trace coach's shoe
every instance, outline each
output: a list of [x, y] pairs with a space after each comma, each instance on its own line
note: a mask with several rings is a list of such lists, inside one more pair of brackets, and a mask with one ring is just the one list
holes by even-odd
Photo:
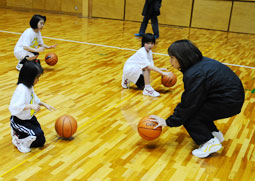
[[125, 78], [123, 74], [122, 79], [122, 87], [126, 89], [129, 88], [130, 81], [126, 78]]
[[17, 70], [20, 71], [23, 65], [23, 64], [18, 63], [16, 67]]
[[15, 135], [12, 140], [12, 143], [16, 146], [19, 151], [23, 153], [27, 153], [31, 151], [30, 147], [32, 143], [36, 138], [36, 136], [29, 136], [25, 138], [21, 139], [20, 139]]
[[144, 88], [143, 93], [143, 95], [148, 95], [149, 96], [156, 97], [160, 96], [160, 93], [159, 93], [152, 88]]
[[197, 157], [202, 158], [204, 158], [208, 156], [212, 153], [216, 152], [221, 149], [222, 146], [219, 141], [216, 137], [215, 137], [211, 139], [205, 143], [199, 146], [199, 148], [192, 151], [192, 154]]
[[213, 131], [212, 134], [212, 135], [218, 139], [221, 144], [224, 140], [224, 137], [221, 131], [215, 132], [217, 131]]

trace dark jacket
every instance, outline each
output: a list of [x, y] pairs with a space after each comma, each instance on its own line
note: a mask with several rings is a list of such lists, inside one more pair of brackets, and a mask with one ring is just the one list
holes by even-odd
[[146, 2], [145, 2], [142, 14], [144, 16], [159, 16], [160, 14], [160, 9], [162, 0], [146, 0]]
[[[194, 115], [198, 116], [197, 114], [202, 110], [204, 114], [208, 113], [208, 115], [212, 115], [212, 122], [215, 118], [218, 119], [234, 116], [233, 115], [240, 113], [244, 100], [244, 89], [242, 83], [238, 77], [230, 68], [219, 62], [215, 60], [205, 57], [203, 59], [189, 68], [183, 73], [184, 91], [182, 95], [181, 102], [176, 107], [173, 114], [166, 121], [168, 126], [174, 127], [179, 126], [183, 124], [194, 116]], [[216, 117], [213, 115], [219, 115]]]

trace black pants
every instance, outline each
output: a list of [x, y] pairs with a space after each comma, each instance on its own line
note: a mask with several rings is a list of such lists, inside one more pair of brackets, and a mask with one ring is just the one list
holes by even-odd
[[15, 116], [11, 116], [10, 121], [11, 126], [18, 136], [20, 140], [21, 139], [25, 138], [28, 136], [36, 136], [36, 140], [31, 144], [31, 147], [42, 147], [45, 143], [45, 138], [43, 130], [42, 130], [40, 125], [35, 116], [33, 116], [31, 120], [22, 120], [18, 118]]
[[136, 83], [136, 85], [138, 88], [139, 89], [144, 89], [145, 84], [144, 80], [144, 76], [141, 74], [139, 78]]
[[183, 123], [183, 125], [194, 141], [199, 145], [200, 145], [210, 140], [214, 136], [210, 133], [214, 131], [219, 131], [214, 123], [215, 119], [216, 120], [230, 117], [240, 113], [243, 102], [239, 102], [241, 103], [236, 103], [227, 105], [221, 104], [205, 103], [201, 109], [187, 121]]
[[[20, 64], [24, 64], [29, 60], [25, 59], [29, 56], [27, 56], [22, 60], [21, 59]], [[36, 59], [34, 60], [33, 61], [40, 64], [40, 60], [38, 59]], [[40, 54], [37, 52], [31, 52], [36, 56]]]
[[158, 22], [157, 16], [144, 16], [143, 22], [142, 22], [140, 27], [139, 34], [143, 34], [141, 35], [145, 34], [145, 33], [147, 26], [149, 20], [151, 19], [151, 23], [154, 34], [154, 35], [157, 39], [159, 37], [159, 33]]

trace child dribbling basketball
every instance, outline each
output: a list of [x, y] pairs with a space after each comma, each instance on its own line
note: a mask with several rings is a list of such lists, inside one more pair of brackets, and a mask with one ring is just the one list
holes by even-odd
[[12, 97], [9, 108], [11, 114], [10, 123], [11, 127], [12, 143], [17, 147], [19, 151], [25, 153], [30, 152], [30, 147], [42, 147], [45, 142], [45, 138], [44, 133], [35, 115], [34, 114], [40, 110], [40, 106], [43, 106], [50, 110], [50, 111], [55, 110], [53, 107], [45, 103], [41, 102], [35, 93], [33, 87], [39, 80], [40, 75], [43, 73], [43, 69], [39, 63], [32, 61], [28, 61], [24, 63], [24, 64], [19, 73], [18, 84], [16, 89]]
[[46, 21], [46, 16], [39, 15], [35, 15], [31, 18], [30, 23], [31, 27], [25, 30], [22, 34], [15, 46], [14, 50], [14, 54], [15, 56], [18, 60], [19, 61], [16, 67], [17, 70], [20, 70], [22, 66], [25, 62], [29, 60], [36, 60], [40, 52], [43, 52], [45, 48], [49, 49], [54, 48], [57, 46], [55, 45], [49, 46], [44, 44], [41, 34], [41, 30], [42, 30]]
[[169, 47], [168, 52], [172, 66], [183, 73], [184, 91], [182, 95], [181, 101], [174, 110], [174, 113], [165, 120], [157, 116], [151, 116], [158, 124], [158, 126], [164, 126], [177, 127], [183, 125], [191, 137], [199, 147], [193, 150], [192, 153], [195, 157], [203, 158], [208, 156], [212, 153], [216, 152], [222, 148], [221, 144], [224, 140], [223, 134], [219, 131], [214, 123], [215, 120], [226, 118], [236, 115], [240, 112], [244, 102], [244, 89], [241, 81], [237, 75], [229, 68], [223, 64], [215, 60], [202, 56], [201, 52], [193, 43], [188, 40], [180, 40], [175, 42]]
[[162, 72], [168, 69], [164, 68], [159, 68], [155, 66], [154, 65], [152, 54], [152, 50], [150, 50], [154, 47], [155, 43], [155, 38], [153, 34], [148, 33], [143, 35], [142, 40], [142, 47], [133, 55], [127, 60], [125, 64], [123, 69], [122, 82], [122, 87], [124, 88], [128, 88], [130, 82], [132, 82], [136, 84], [136, 85], [139, 89], [143, 89], [143, 94], [146, 95], [154, 97], [158, 97], [160, 94], [151, 87], [150, 82], [150, 71], [154, 71], [159, 73], [162, 75], [168, 75], [168, 72]]

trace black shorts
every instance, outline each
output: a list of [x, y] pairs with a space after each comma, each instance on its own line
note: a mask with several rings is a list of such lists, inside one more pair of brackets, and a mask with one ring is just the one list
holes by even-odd
[[139, 78], [136, 83], [135, 83], [139, 90], [140, 89], [144, 89], [145, 84], [144, 79], [144, 77], [142, 73]]

